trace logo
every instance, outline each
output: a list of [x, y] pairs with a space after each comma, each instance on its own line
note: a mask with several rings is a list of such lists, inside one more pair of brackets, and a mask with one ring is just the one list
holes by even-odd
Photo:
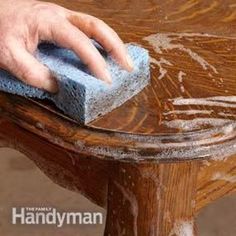
[[90, 225], [103, 224], [103, 214], [99, 212], [60, 212], [55, 208], [40, 207], [40, 208], [35, 207], [31, 208], [32, 207], [27, 207], [15, 208], [16, 207], [12, 208], [12, 224], [35, 225], [56, 225], [57, 227], [61, 227], [66, 224], [67, 225], [73, 225], [78, 224], [83, 225]]

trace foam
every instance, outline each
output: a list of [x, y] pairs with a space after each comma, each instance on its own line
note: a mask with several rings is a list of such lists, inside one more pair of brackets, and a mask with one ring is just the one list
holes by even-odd
[[183, 83], [184, 76], [186, 76], [186, 73], [182, 71], [179, 71], [178, 77], [178, 81], [181, 83]]
[[166, 112], [163, 113], [164, 116], [176, 114], [192, 115], [201, 114], [210, 114], [214, 111], [212, 110], [197, 110], [191, 109], [193, 110], [174, 110]]
[[194, 226], [193, 221], [189, 220], [191, 221], [179, 221], [175, 222], [174, 227], [168, 236], [175, 236], [173, 235], [180, 236], [194, 236]]
[[217, 172], [212, 176], [212, 180], [222, 180], [227, 182], [234, 183], [236, 182], [236, 175], [230, 175], [226, 173], [222, 172]]
[[87, 124], [98, 117], [107, 113], [118, 107], [138, 93], [146, 86], [147, 86], [150, 80], [149, 61], [148, 52], [143, 48], [129, 44], [127, 44], [127, 49], [134, 63], [134, 69], [132, 73], [129, 73], [119, 67], [109, 55], [108, 57], [99, 45], [95, 44], [107, 62], [108, 63], [113, 82], [111, 86], [102, 81], [97, 79], [90, 73], [88, 69], [72, 51], [60, 48], [52, 44], [41, 44], [36, 53], [37, 59], [47, 66], [48, 66], [57, 79], [59, 90], [58, 94], [52, 94], [25, 84], [17, 79], [6, 71], [0, 70], [0, 77], [1, 81], [0, 86], [0, 90], [14, 94], [23, 96], [50, 100], [67, 115], [81, 123]]
[[236, 96], [217, 96], [215, 97], [197, 98], [184, 98], [178, 97], [180, 98], [170, 99], [170, 100], [173, 104], [174, 105], [199, 105], [212, 106], [216, 106], [228, 108], [236, 108]]
[[189, 120], [185, 120], [179, 119], [168, 121], [163, 121], [162, 124], [168, 126], [166, 127], [177, 129], [181, 129], [185, 131], [191, 131], [197, 129], [201, 129], [203, 125], [204, 126], [210, 126], [215, 127], [222, 126], [227, 124], [232, 121], [229, 119], [210, 118], [194, 118], [196, 119]]
[[160, 75], [158, 76], [158, 80], [162, 80], [166, 75], [167, 74], [167, 70], [164, 68], [163, 68], [162, 64], [165, 64], [170, 66], [174, 65], [170, 63], [170, 62], [163, 58], [160, 58], [160, 60], [158, 60], [154, 58], [150, 57], [150, 63], [153, 64], [157, 65], [159, 67], [159, 71]]
[[[158, 34], [153, 34], [143, 38], [143, 40], [147, 41], [154, 49], [156, 53], [161, 54], [165, 51], [170, 50], [176, 49], [186, 53], [191, 57], [191, 59], [198, 63], [204, 70], [211, 70], [213, 73], [218, 74], [218, 72], [216, 68], [208, 62], [201, 56], [200, 55], [189, 48], [186, 48], [183, 44], [173, 42], [177, 39], [185, 36], [189, 36], [189, 34], [185, 34], [183, 35], [179, 34], [163, 33], [156, 33]], [[205, 35], [200, 35], [203, 36]]]

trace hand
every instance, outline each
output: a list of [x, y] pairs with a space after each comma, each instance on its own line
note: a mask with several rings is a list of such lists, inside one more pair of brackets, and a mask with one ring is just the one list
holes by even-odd
[[124, 45], [122, 41], [114, 31], [106, 24], [101, 20], [89, 15], [72, 11], [51, 3], [41, 2], [33, 0], [2, 0], [0, 3], [0, 68], [4, 69], [12, 73], [21, 80], [30, 85], [52, 92], [57, 92], [57, 85], [48, 68], [37, 61], [33, 54], [36, 50], [38, 45], [41, 41], [51, 41], [56, 43], [62, 47], [68, 48], [73, 50], [89, 68], [93, 72], [96, 77], [111, 84], [111, 78], [105, 61], [101, 55], [91, 42], [89, 38], [97, 40], [114, 58], [123, 68], [129, 71], [133, 70], [132, 62], [127, 53]]

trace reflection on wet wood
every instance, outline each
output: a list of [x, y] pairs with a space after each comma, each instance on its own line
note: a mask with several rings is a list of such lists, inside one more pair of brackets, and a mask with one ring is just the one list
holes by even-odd
[[[67, 188], [81, 192], [99, 205], [104, 206], [108, 203], [108, 211], [106, 231], [105, 235], [156, 235], [194, 235], [194, 218], [200, 209], [218, 198], [235, 191], [236, 185], [235, 171], [236, 137], [236, 5], [234, 0], [204, 0], [190, 1], [182, 0], [168, 1], [136, 0], [126, 1], [104, 0], [100, 1], [90, 0], [51, 0], [71, 9], [89, 13], [102, 19], [113, 27], [125, 42], [132, 42], [142, 46], [149, 50], [150, 56], [152, 80], [151, 85], [121, 107], [93, 122], [86, 127], [82, 127], [64, 115], [51, 104], [7, 94], [0, 92], [0, 101], [1, 115], [7, 119], [0, 128], [1, 145], [14, 147], [27, 155], [55, 182]], [[11, 122], [15, 123], [27, 130], [26, 131]], [[124, 225], [124, 217], [128, 219]]]
[[[60, 145], [71, 150], [80, 151], [82, 146], [84, 151], [92, 155], [116, 158], [120, 155], [124, 159], [146, 159], [201, 158], [207, 156], [212, 152], [205, 153], [200, 150], [193, 156], [189, 149], [182, 149], [169, 155], [166, 151], [170, 147], [160, 148], [167, 140], [174, 140], [176, 135], [182, 138], [182, 145], [193, 146], [200, 144], [192, 141], [202, 141], [204, 135], [199, 136], [199, 132], [205, 132], [205, 137], [212, 131], [212, 138], [220, 135], [213, 130], [223, 127], [236, 120], [236, 77], [236, 49], [235, 4], [231, 0], [223, 1], [148, 1], [71, 1], [55, 0], [55, 2], [72, 9], [86, 12], [94, 15], [104, 20], [114, 28], [121, 36], [125, 42], [134, 42], [148, 49], [150, 54], [152, 81], [150, 86], [119, 108], [93, 122], [87, 127], [80, 127], [73, 122], [68, 122], [60, 111], [46, 102], [39, 102], [0, 93], [0, 105], [7, 117], [11, 118], [17, 123], [27, 129], [47, 139], [53, 143], [60, 138]], [[225, 141], [212, 139], [211, 145], [218, 143], [216, 148], [220, 150], [219, 141], [223, 146]], [[41, 133], [36, 126], [39, 121], [46, 129]], [[226, 131], [231, 131], [230, 140], [234, 140], [235, 129], [231, 128]], [[217, 155], [216, 151], [212, 150], [213, 155]], [[189, 131], [194, 135], [189, 137]], [[181, 156], [175, 153], [185, 153]], [[137, 141], [139, 135], [141, 142]], [[125, 133], [121, 136], [118, 132]], [[195, 134], [200, 139], [194, 138]], [[226, 136], [223, 140], [229, 140]], [[185, 141], [191, 141], [191, 145]], [[74, 143], [78, 144], [76, 149]], [[158, 140], [162, 140], [160, 144]]]
[[[150, 50], [152, 73], [152, 85], [132, 100], [122, 106], [122, 113], [124, 112], [127, 116], [121, 116], [121, 108], [116, 110], [99, 120], [91, 123], [93, 127], [116, 130], [133, 133], [138, 133], [155, 134], [200, 130], [218, 125], [214, 121], [221, 120], [223, 123], [226, 119], [235, 120], [236, 116], [236, 100], [234, 83], [236, 71], [236, 61], [234, 60], [236, 51], [235, 40], [230, 38], [222, 38], [212, 35], [205, 34], [169, 33], [157, 33], [143, 38], [142, 45], [144, 45]], [[189, 128], [184, 131], [181, 126], [172, 127], [167, 125], [175, 120], [194, 122], [200, 118], [209, 122], [203, 125], [199, 124], [199, 127]], [[211, 99], [220, 95], [225, 102], [212, 104], [199, 100], [202, 99]], [[186, 100], [183, 106], [175, 104], [175, 100], [181, 97]], [[192, 110], [204, 111], [201, 113], [196, 113], [188, 114]], [[222, 111], [228, 115], [221, 116]], [[188, 102], [189, 97], [194, 101]], [[172, 115], [165, 115], [171, 111]], [[233, 102], [230, 106], [227, 102]], [[228, 53], [233, 50], [235, 53]], [[226, 101], [228, 97], [231, 101]], [[178, 115], [178, 111], [183, 112]], [[118, 124], [116, 121], [119, 116]]]

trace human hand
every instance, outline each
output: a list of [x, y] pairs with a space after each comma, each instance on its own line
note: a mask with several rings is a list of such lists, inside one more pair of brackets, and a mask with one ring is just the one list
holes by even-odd
[[49, 41], [54, 42], [60, 46], [73, 50], [89, 68], [93, 72], [96, 77], [111, 84], [111, 78], [105, 61], [93, 44], [89, 38], [92, 38], [99, 42], [114, 58], [123, 68], [129, 71], [133, 70], [132, 62], [127, 53], [124, 44], [115, 31], [102, 21], [92, 16], [82, 13], [72, 11], [51, 3], [42, 2], [34, 0], [6, 0], [0, 2], [0, 68], [7, 70], [24, 82], [30, 85], [52, 92], [57, 92], [57, 84], [55, 80], [52, 76], [48, 68], [39, 62], [33, 55], [36, 50], [39, 43], [43, 41]]

